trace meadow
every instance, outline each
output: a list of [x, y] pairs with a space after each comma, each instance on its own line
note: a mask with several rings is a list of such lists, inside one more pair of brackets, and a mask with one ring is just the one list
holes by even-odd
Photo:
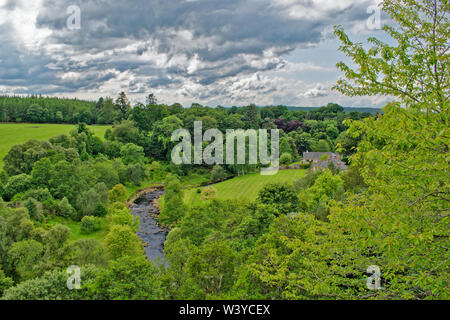
[[[31, 139], [42, 140], [47, 140], [52, 137], [62, 134], [69, 134], [71, 130], [75, 128], [75, 125], [63, 124], [42, 124], [20, 123], [0, 123], [0, 170], [3, 166], [3, 159], [13, 145], [25, 143], [27, 141]], [[105, 132], [111, 126], [105, 126], [93, 125], [88, 128], [97, 136], [103, 139]]]
[[[222, 200], [227, 200], [231, 199], [243, 201], [252, 201], [256, 199], [259, 191], [267, 184], [272, 183], [292, 183], [294, 180], [299, 179], [306, 174], [306, 170], [282, 170], [272, 176], [264, 176], [257, 172], [238, 177], [215, 184], [214, 187], [217, 191], [217, 199]], [[200, 203], [200, 196], [197, 192], [198, 189], [204, 189], [202, 188], [193, 188], [185, 190], [184, 198], [185, 204], [192, 205]]]

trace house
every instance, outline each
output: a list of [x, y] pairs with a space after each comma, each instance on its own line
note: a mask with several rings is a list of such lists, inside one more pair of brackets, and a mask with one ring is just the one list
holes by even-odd
[[[346, 164], [342, 161], [341, 155], [330, 152], [304, 152], [303, 155], [303, 163], [311, 163], [311, 170], [313, 171], [325, 169], [329, 167], [331, 163], [340, 170], [344, 171], [348, 168]], [[326, 157], [323, 156], [326, 155]]]

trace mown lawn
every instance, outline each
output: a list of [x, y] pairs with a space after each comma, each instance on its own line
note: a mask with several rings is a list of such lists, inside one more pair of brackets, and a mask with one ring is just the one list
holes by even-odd
[[[76, 125], [60, 124], [40, 124], [18, 123], [19, 124], [11, 123], [0, 123], [0, 169], [3, 168], [3, 159], [13, 145], [25, 143], [27, 141], [31, 139], [43, 140], [47, 140], [52, 137], [62, 134], [69, 134], [72, 129], [76, 128]], [[110, 126], [96, 126], [89, 126], [89, 129], [93, 131], [96, 136], [103, 138], [106, 131]]]
[[[259, 191], [267, 184], [272, 183], [291, 183], [295, 180], [304, 176], [307, 170], [281, 170], [276, 175], [270, 176], [264, 176], [257, 173], [253, 173], [231, 179], [214, 185], [217, 190], [217, 198], [221, 200], [234, 199], [244, 201], [252, 201], [256, 199]], [[189, 205], [200, 203], [200, 194], [197, 193], [197, 189], [204, 189], [202, 188], [194, 188], [185, 190], [184, 199], [185, 203]]]

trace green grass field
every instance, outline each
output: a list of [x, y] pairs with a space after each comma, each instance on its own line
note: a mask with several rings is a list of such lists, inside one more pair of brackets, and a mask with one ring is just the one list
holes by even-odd
[[71, 219], [67, 219], [60, 217], [54, 217], [46, 221], [48, 226], [53, 226], [57, 224], [61, 224], [66, 226], [71, 230], [71, 235], [70, 240], [75, 241], [81, 239], [95, 239], [103, 242], [104, 237], [106, 236], [107, 230], [106, 230], [104, 218], [103, 217], [102, 227], [101, 229], [90, 234], [83, 234], [81, 231], [81, 222], [72, 221]]
[[[3, 159], [13, 145], [25, 143], [27, 141], [31, 139], [43, 140], [47, 140], [52, 137], [62, 134], [69, 134], [72, 129], [76, 128], [76, 125], [58, 124], [28, 124], [30, 123], [6, 124], [1, 123], [0, 126], [0, 170], [3, 166]], [[111, 126], [89, 126], [89, 129], [93, 131], [96, 136], [103, 138], [106, 131]]]
[[[252, 201], [256, 199], [259, 191], [267, 184], [272, 183], [291, 183], [295, 180], [304, 176], [307, 170], [281, 170], [276, 175], [270, 176], [264, 176], [257, 173], [253, 173], [231, 179], [214, 185], [217, 190], [217, 198], [221, 200], [234, 199], [244, 201]], [[200, 195], [196, 193], [199, 188], [185, 189], [184, 200], [187, 205], [200, 203]]]

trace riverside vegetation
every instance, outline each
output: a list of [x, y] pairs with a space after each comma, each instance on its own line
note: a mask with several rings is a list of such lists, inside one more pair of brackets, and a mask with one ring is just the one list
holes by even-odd
[[[283, 106], [211, 108], [195, 104], [185, 110], [180, 104], [159, 105], [152, 94], [146, 103], [131, 107], [123, 93], [114, 103], [111, 99], [100, 99], [98, 104], [47, 100], [47, 108], [35, 106], [13, 117], [8, 100], [20, 105], [38, 104], [37, 98], [3, 98], [2, 121], [61, 122], [78, 123], [72, 131], [43, 141], [32, 140], [12, 146], [4, 158], [4, 170], [0, 175], [0, 291], [1, 299], [449, 299], [449, 124], [448, 1], [384, 0], [381, 6], [398, 26], [383, 28], [397, 44], [390, 45], [374, 38], [368, 39], [369, 48], [351, 41], [340, 26], [334, 30], [341, 43], [340, 50], [353, 61], [354, 68], [343, 63], [337, 64], [346, 76], [334, 88], [345, 95], [390, 95], [395, 100], [384, 108], [384, 114], [345, 113], [340, 106], [333, 104], [308, 112], [293, 110]], [[303, 151], [338, 151], [351, 166], [345, 173], [332, 167], [312, 173], [305, 167], [289, 178], [258, 183], [258, 189], [243, 197], [228, 196], [228, 190], [255, 177], [261, 165], [174, 165], [170, 163], [171, 133], [178, 128], [193, 130], [193, 121], [203, 121], [203, 129], [281, 129], [280, 153], [286, 162], [299, 160]], [[146, 258], [143, 244], [136, 233], [140, 225], [128, 208], [127, 201], [136, 191], [162, 182], [166, 193], [160, 202], [159, 223], [170, 229], [164, 245], [165, 262]], [[81, 290], [68, 290], [66, 268], [74, 264], [81, 268]], [[379, 265], [383, 290], [370, 290], [366, 284], [368, 266]], [[101, 138], [93, 134], [87, 124], [94, 123], [114, 124]], [[237, 176], [216, 185], [209, 185]]]

